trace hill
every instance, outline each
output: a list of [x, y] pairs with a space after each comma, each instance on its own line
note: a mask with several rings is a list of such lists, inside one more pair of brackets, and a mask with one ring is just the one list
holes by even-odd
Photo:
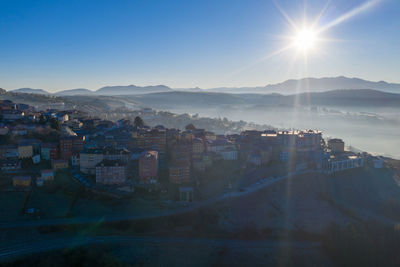
[[21, 93], [38, 94], [48, 95], [52, 93], [50, 93], [42, 89], [23, 88], [18, 88], [20, 89], [11, 90], [11, 92], [17, 93]]
[[129, 85], [127, 86], [111, 86], [103, 87], [94, 92], [96, 93], [94, 94], [101, 95], [127, 95], [146, 94], [150, 93], [165, 92], [172, 91], [174, 90], [164, 85], [148, 86], [142, 86]]
[[55, 95], [59, 96], [76, 95], [92, 95], [94, 92], [90, 90], [82, 88], [78, 88], [80, 89], [72, 89], [60, 91], [55, 93]]
[[292, 94], [310, 92], [320, 92], [341, 89], [370, 89], [394, 93], [400, 93], [400, 84], [392, 83], [388, 83], [384, 81], [375, 82], [356, 78], [350, 78], [342, 76], [337, 77], [313, 78], [293, 79], [287, 80], [281, 83], [274, 84], [270, 84], [264, 87], [259, 87], [223, 88], [218, 88], [206, 89], [206, 91], [234, 93], [252, 93], [267, 94], [271, 93]]
[[[348, 223], [372, 220], [387, 224], [395, 223], [399, 219], [400, 197], [400, 189], [393, 177], [393, 172], [388, 169], [372, 169], [367, 168], [352, 170], [331, 175], [321, 174], [305, 174], [280, 182], [249, 195], [224, 201], [215, 207], [221, 212], [221, 221], [224, 226], [233, 229], [242, 229], [248, 227], [254, 227], [258, 229], [272, 228], [277, 229], [299, 230], [310, 232], [320, 232], [333, 223], [344, 225]], [[264, 177], [262, 171], [258, 170], [259, 179]], [[230, 209], [229, 216], [224, 213], [224, 209]]]
[[193, 107], [199, 107], [203, 108], [227, 106], [231, 106], [236, 108], [240, 106], [244, 107], [269, 106], [326, 106], [349, 106], [353, 107], [357, 106], [372, 107], [400, 107], [400, 94], [389, 93], [368, 89], [353, 89], [349, 90], [335, 90], [324, 92], [305, 93], [289, 95], [275, 94], [235, 94], [207, 92], [179, 92], [175, 91], [169, 92], [148, 94], [124, 97], [125, 101], [131, 101], [135, 103], [156, 108], [170, 108]]

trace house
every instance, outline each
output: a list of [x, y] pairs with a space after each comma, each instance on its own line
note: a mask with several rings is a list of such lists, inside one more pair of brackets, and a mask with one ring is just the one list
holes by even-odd
[[148, 184], [149, 183], [157, 183], [158, 169], [158, 152], [156, 151], [144, 151], [139, 158], [139, 182], [142, 183]]
[[193, 201], [193, 197], [194, 193], [193, 187], [179, 187], [179, 200], [185, 202], [191, 202]]
[[12, 178], [14, 188], [15, 187], [27, 187], [31, 186], [32, 179], [31, 176], [16, 176]]
[[69, 164], [68, 166], [68, 161], [66, 160], [60, 159], [58, 160], [53, 160], [52, 163], [52, 167], [54, 171], [60, 170], [68, 168]]
[[54, 179], [54, 171], [51, 169], [46, 169], [41, 171], [41, 175], [40, 179], [43, 181], [53, 181]]
[[61, 123], [63, 123], [69, 120], [69, 115], [66, 113], [65, 113], [61, 112], [63, 113], [58, 113], [56, 116], [57, 120]]
[[116, 185], [125, 183], [126, 179], [126, 167], [125, 163], [119, 160], [104, 160], [97, 164], [95, 169], [96, 177], [96, 183], [108, 185]]

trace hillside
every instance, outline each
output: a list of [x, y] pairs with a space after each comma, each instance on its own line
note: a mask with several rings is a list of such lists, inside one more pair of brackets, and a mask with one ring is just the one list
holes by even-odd
[[305, 93], [293, 95], [267, 94], [268, 95], [258, 94], [235, 94], [221, 93], [199, 92], [171, 92], [148, 94], [137, 96], [131, 96], [123, 98], [128, 101], [132, 101], [156, 108], [199, 107], [205, 108], [210, 107], [216, 107], [229, 105], [240, 106], [292, 106], [296, 105], [309, 106], [346, 106], [385, 107], [400, 107], [400, 94], [387, 93], [368, 89], [352, 89], [350, 90], [336, 90], [324, 92], [310, 93]]
[[165, 92], [174, 90], [164, 85], [148, 86], [142, 86], [129, 85], [127, 86], [111, 86], [103, 87], [94, 92], [96, 93], [94, 94], [101, 95], [127, 95], [144, 94], [150, 93]]
[[23, 88], [18, 89], [12, 90], [10, 91], [12, 92], [17, 93], [21, 93], [38, 94], [48, 95], [52, 93], [50, 93], [42, 89]]
[[[252, 194], [220, 203], [216, 208], [220, 213], [222, 226], [231, 229], [237, 229], [253, 226], [259, 229], [269, 228], [278, 229], [285, 228], [295, 230], [303, 230], [311, 232], [320, 232], [333, 223], [344, 225], [351, 222], [358, 222], [366, 220], [372, 220], [387, 224], [394, 223], [400, 219], [400, 189], [393, 177], [392, 171], [385, 169], [360, 169], [338, 173], [332, 176], [320, 174], [309, 174], [296, 177], [283, 181]], [[226, 210], [230, 208], [230, 214], [222, 216]], [[259, 171], [259, 178], [263, 177]]]
[[82, 88], [78, 88], [80, 89], [73, 89], [60, 91], [55, 93], [55, 95], [61, 96], [74, 95], [92, 95], [94, 92], [90, 90]]
[[350, 78], [342, 76], [337, 77], [315, 78], [292, 79], [276, 84], [270, 84], [264, 87], [253, 87], [231, 88], [226, 87], [224, 88], [218, 88], [206, 89], [205, 91], [232, 93], [251, 93], [264, 94], [277, 93], [286, 95], [293, 94], [311, 92], [320, 92], [343, 89], [371, 89], [385, 92], [400, 93], [400, 84], [392, 83], [388, 83], [384, 81], [374, 82], [356, 78]]

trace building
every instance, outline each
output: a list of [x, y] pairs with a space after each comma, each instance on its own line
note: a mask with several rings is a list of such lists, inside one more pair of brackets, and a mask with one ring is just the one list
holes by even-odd
[[353, 155], [347, 156], [331, 156], [328, 160], [326, 166], [327, 171], [331, 173], [362, 167], [364, 166], [364, 158], [358, 155]]
[[53, 160], [58, 159], [59, 150], [58, 148], [58, 144], [56, 143], [43, 143], [41, 147], [41, 158], [44, 160]]
[[381, 157], [373, 157], [372, 160], [372, 164], [374, 168], [379, 169], [383, 168], [384, 164], [384, 159]]
[[208, 144], [208, 146], [207, 150], [210, 152], [215, 152], [217, 153], [221, 151], [225, 151], [231, 149], [235, 149], [235, 145], [230, 141], [225, 139], [218, 139], [214, 141], [210, 141], [206, 144]]
[[205, 148], [204, 141], [202, 139], [198, 138], [194, 138], [192, 142], [192, 152], [194, 156], [201, 154], [205, 152]]
[[194, 192], [193, 187], [179, 187], [179, 200], [185, 202], [192, 202], [194, 198]]
[[69, 164], [68, 166], [68, 161], [66, 160], [60, 159], [58, 160], [53, 160], [52, 163], [52, 167], [54, 171], [60, 170], [68, 168]]
[[96, 165], [100, 163], [104, 158], [103, 154], [103, 150], [99, 149], [86, 149], [80, 153], [80, 171], [86, 174], [96, 175]]
[[169, 168], [169, 178], [170, 182], [176, 184], [180, 184], [188, 182], [191, 182], [190, 167], [191, 166], [187, 164], [177, 163], [173, 163], [175, 164], [171, 164]]
[[15, 110], [3, 110], [2, 113], [3, 120], [8, 121], [14, 121], [23, 119], [25, 114], [23, 111]]
[[238, 158], [238, 152], [236, 148], [232, 148], [232, 147], [217, 152], [217, 155], [221, 156], [222, 160], [237, 160]]
[[5, 173], [9, 172], [13, 172], [18, 170], [21, 169], [21, 163], [19, 159], [13, 158], [11, 159], [4, 159], [0, 161], [0, 165], [1, 171]]
[[328, 142], [328, 147], [332, 152], [333, 153], [343, 153], [344, 151], [344, 147], [345, 145], [343, 140], [339, 139], [329, 139]]
[[166, 156], [166, 146], [167, 144], [166, 131], [167, 130], [159, 128], [161, 129], [144, 129], [142, 130], [138, 133], [136, 141], [137, 141], [137, 146], [145, 150], [154, 150], [156, 151], [160, 154], [158, 155], [160, 163], [164, 163]]
[[31, 185], [32, 180], [31, 176], [16, 176], [12, 178], [14, 188], [15, 187], [30, 187]]
[[108, 185], [115, 185], [122, 184], [126, 182], [126, 167], [125, 163], [119, 160], [104, 160], [102, 161], [96, 165], [95, 169], [96, 177], [96, 183]]
[[41, 171], [41, 175], [40, 179], [43, 181], [53, 181], [54, 179], [54, 171], [51, 169], [46, 169]]
[[195, 158], [197, 159], [193, 159], [192, 165], [193, 169], [200, 172], [204, 172], [206, 169], [206, 164], [203, 158]]
[[158, 152], [156, 151], [144, 151], [139, 158], [139, 182], [142, 183], [148, 184], [149, 183], [155, 183], [157, 182], [158, 170]]
[[127, 162], [129, 161], [130, 157], [130, 152], [126, 149], [117, 149], [109, 147], [107, 147], [103, 149], [103, 156], [105, 160], [119, 160], [126, 163]]
[[33, 155], [33, 148], [31, 144], [25, 143], [20, 143], [18, 146], [18, 156], [20, 159], [31, 158]]
[[14, 145], [3, 145], [1, 146], [0, 147], [0, 159], [11, 159], [18, 158], [18, 147]]
[[70, 159], [72, 155], [75, 155], [82, 151], [84, 147], [85, 136], [65, 136], [60, 139], [60, 158], [63, 159], [68, 160]]

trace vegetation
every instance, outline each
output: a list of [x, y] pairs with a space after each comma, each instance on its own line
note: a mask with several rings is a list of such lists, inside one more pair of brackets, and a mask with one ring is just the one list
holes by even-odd
[[89, 248], [86, 247], [72, 248], [45, 254], [40, 257], [29, 257], [10, 263], [3, 265], [6, 266], [56, 266], [60, 267], [65, 266], [126, 266], [116, 258], [111, 252], [111, 248], [107, 246], [93, 246]]
[[400, 266], [400, 228], [381, 224], [374, 222], [362, 222], [364, 223], [351, 224], [346, 226], [330, 225], [322, 235], [322, 246], [325, 251], [338, 266]]

